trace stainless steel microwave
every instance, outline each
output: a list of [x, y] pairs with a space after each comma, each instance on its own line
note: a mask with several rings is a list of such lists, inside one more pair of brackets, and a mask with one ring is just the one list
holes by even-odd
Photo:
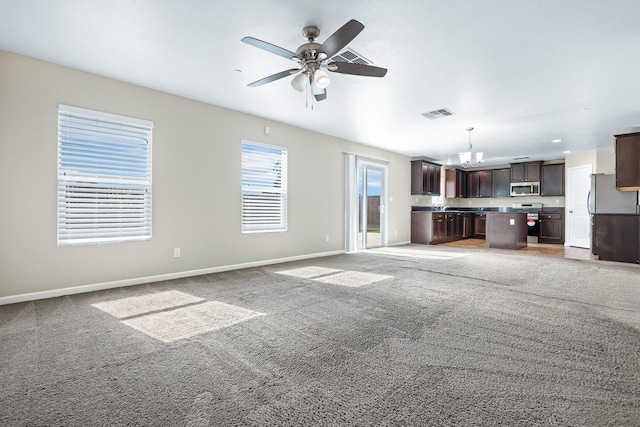
[[510, 188], [510, 194], [512, 197], [519, 196], [540, 196], [540, 182], [521, 182], [519, 183], [511, 183]]

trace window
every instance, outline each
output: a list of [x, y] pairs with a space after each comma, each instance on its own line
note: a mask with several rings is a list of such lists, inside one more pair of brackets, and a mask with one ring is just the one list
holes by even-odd
[[58, 246], [67, 245], [151, 239], [151, 186], [152, 122], [67, 106], [58, 105]]
[[243, 141], [242, 146], [242, 233], [258, 232], [287, 231], [287, 148]]

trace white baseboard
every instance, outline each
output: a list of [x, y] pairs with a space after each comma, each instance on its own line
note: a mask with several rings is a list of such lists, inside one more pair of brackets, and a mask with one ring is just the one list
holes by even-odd
[[282, 263], [307, 259], [323, 257], [344, 254], [344, 250], [335, 251], [295, 256], [283, 258], [257, 261], [245, 263], [172, 273], [107, 282], [64, 288], [47, 291], [29, 293], [4, 297], [0, 297], [0, 305], [31, 301], [62, 296], [135, 285], [202, 275], [241, 269]]
[[386, 246], [398, 246], [409, 245], [412, 243], [409, 241], [405, 241], [401, 242], [390, 243]]

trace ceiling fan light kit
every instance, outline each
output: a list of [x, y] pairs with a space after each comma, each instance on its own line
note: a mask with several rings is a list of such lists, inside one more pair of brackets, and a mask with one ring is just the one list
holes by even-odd
[[387, 69], [363, 64], [330, 61], [330, 59], [346, 46], [364, 29], [364, 25], [357, 21], [352, 19], [335, 32], [322, 44], [316, 43], [315, 39], [319, 36], [320, 30], [314, 26], [305, 26], [301, 32], [308, 42], [298, 47], [295, 53], [285, 49], [252, 37], [244, 37], [240, 41], [297, 62], [300, 68], [283, 71], [250, 83], [248, 87], [257, 87], [283, 78], [297, 73], [291, 82], [292, 87], [302, 93], [306, 88], [310, 88], [316, 102], [327, 98], [326, 89], [331, 81], [325, 70], [336, 73], [376, 77], [382, 77], [386, 76]]
[[308, 79], [308, 76], [304, 73], [299, 73], [291, 82], [292, 87], [299, 92], [303, 92], [306, 86], [306, 83]]
[[324, 71], [320, 69], [317, 69], [314, 73], [314, 82], [317, 88], [323, 89], [329, 86], [330, 82], [330, 80], [328, 74]]

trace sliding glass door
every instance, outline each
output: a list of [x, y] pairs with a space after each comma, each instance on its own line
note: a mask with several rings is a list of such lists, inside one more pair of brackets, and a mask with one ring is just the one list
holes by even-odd
[[386, 167], [367, 162], [361, 161], [358, 164], [358, 204], [359, 208], [358, 217], [358, 249], [363, 249], [384, 246], [386, 239], [385, 202], [386, 198], [384, 193], [385, 183]]

